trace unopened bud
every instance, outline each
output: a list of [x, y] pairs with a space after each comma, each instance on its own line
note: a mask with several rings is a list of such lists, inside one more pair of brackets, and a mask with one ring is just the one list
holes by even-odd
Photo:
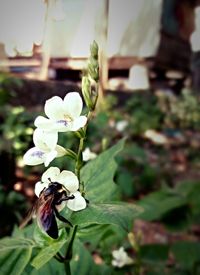
[[97, 45], [96, 41], [92, 41], [94, 42], [90, 45], [90, 48], [91, 56], [97, 60], [98, 58], [98, 43]]
[[97, 82], [99, 79], [99, 68], [98, 61], [97, 61], [94, 59], [90, 58], [88, 65], [88, 72], [91, 78], [95, 80]]
[[90, 110], [93, 110], [94, 109], [94, 105], [92, 101], [91, 90], [91, 84], [89, 78], [87, 76], [83, 76], [82, 79], [82, 91], [83, 97], [87, 106]]

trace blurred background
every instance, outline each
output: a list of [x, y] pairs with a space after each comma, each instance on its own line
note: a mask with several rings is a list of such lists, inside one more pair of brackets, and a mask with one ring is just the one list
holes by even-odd
[[[22, 155], [32, 146], [33, 122], [36, 116], [42, 113], [45, 100], [55, 95], [64, 97], [67, 92], [74, 91], [81, 92], [81, 77], [90, 53], [90, 45], [94, 39], [99, 46], [100, 77], [99, 100], [100, 104], [89, 127], [87, 146], [93, 152], [98, 155], [123, 137], [127, 137], [126, 147], [117, 159], [119, 166], [114, 179], [120, 190], [121, 200], [133, 202], [143, 206], [145, 211], [134, 223], [133, 231], [142, 235], [143, 258], [149, 263], [147, 270], [152, 270], [161, 265], [171, 270], [169, 274], [200, 274], [200, 202], [199, 198], [200, 190], [200, 97], [200, 1], [195, 0], [45, 0], [0, 0], [0, 184], [0, 212], [4, 214], [0, 222], [0, 237], [10, 235], [15, 225], [19, 224], [28, 209], [35, 200], [34, 185], [43, 171], [43, 166], [23, 167]], [[60, 140], [61, 145], [76, 150], [76, 140], [69, 133]], [[69, 160], [57, 159], [52, 163], [63, 168], [73, 169], [73, 164]]]

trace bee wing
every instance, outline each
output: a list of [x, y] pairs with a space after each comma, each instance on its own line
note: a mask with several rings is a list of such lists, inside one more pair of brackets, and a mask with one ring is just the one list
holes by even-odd
[[32, 218], [33, 216], [36, 212], [37, 202], [36, 202], [28, 212], [28, 213], [27, 215], [19, 226], [20, 229], [24, 228], [27, 224]]
[[53, 207], [52, 202], [53, 204], [54, 195], [50, 196], [45, 200], [43, 201], [44, 202], [40, 201], [40, 205], [37, 210], [37, 217], [38, 223], [48, 235], [55, 239], [58, 238], [58, 229]]

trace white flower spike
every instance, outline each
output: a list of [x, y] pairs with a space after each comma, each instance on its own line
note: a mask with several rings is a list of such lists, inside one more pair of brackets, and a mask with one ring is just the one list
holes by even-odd
[[36, 183], [35, 188], [35, 194], [39, 197], [40, 194], [43, 189], [48, 187], [51, 182], [57, 182], [61, 184], [66, 188], [69, 193], [68, 196], [74, 195], [75, 198], [62, 203], [61, 207], [59, 207], [59, 211], [61, 211], [66, 204], [68, 208], [73, 211], [78, 211], [83, 209], [86, 208], [86, 202], [84, 198], [78, 190], [79, 186], [79, 182], [77, 177], [74, 173], [70, 171], [64, 170], [61, 173], [59, 168], [55, 167], [51, 167], [45, 171], [42, 176], [41, 181]]
[[113, 266], [121, 268], [122, 267], [126, 265], [133, 264], [133, 259], [130, 258], [127, 253], [124, 249], [125, 248], [121, 247], [117, 250], [112, 251], [113, 261], [112, 259], [112, 264]]
[[82, 154], [83, 154], [83, 161], [87, 161], [86, 162], [93, 159], [97, 157], [97, 154], [93, 152], [87, 147], [86, 147]]
[[35, 121], [35, 126], [39, 128], [44, 130], [51, 131], [51, 130], [61, 132], [72, 131], [76, 131], [85, 126], [87, 120], [87, 116], [81, 116], [82, 109], [83, 107], [83, 103], [80, 95], [76, 92], [72, 92], [67, 94], [63, 101], [61, 97], [55, 96], [46, 101], [44, 109], [45, 113], [48, 118], [42, 116], [38, 116]]
[[34, 132], [33, 136], [33, 140], [35, 147], [32, 148], [28, 150], [25, 154], [23, 158], [23, 161], [25, 165], [32, 165], [30, 166], [38, 165], [44, 163], [45, 167], [47, 167], [51, 161], [55, 158], [65, 155], [66, 151], [62, 146], [57, 145], [58, 137], [58, 133], [56, 132], [47, 132], [40, 129], [36, 129]]

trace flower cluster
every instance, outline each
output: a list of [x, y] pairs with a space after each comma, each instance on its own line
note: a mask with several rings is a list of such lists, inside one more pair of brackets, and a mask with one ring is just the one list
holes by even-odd
[[[77, 131], [86, 125], [88, 117], [81, 115], [83, 104], [81, 97], [78, 92], [71, 92], [66, 95], [63, 100], [59, 97], [55, 96], [46, 101], [44, 108], [45, 113], [47, 117], [39, 116], [36, 118], [34, 123], [36, 128], [33, 134], [33, 142], [35, 146], [26, 152], [23, 158], [24, 164], [29, 165], [36, 165], [44, 163], [45, 167], [49, 166], [50, 162], [59, 157], [64, 156], [67, 152], [63, 147], [57, 144], [58, 140], [58, 132]], [[86, 208], [86, 202], [79, 191], [79, 181], [77, 177], [73, 172], [65, 170], [61, 172], [58, 167], [50, 167], [42, 176], [41, 181], [36, 183], [35, 192], [38, 197], [43, 189], [48, 187], [51, 182], [57, 182], [63, 185], [74, 198], [75, 199], [64, 202], [70, 210], [77, 211]]]

